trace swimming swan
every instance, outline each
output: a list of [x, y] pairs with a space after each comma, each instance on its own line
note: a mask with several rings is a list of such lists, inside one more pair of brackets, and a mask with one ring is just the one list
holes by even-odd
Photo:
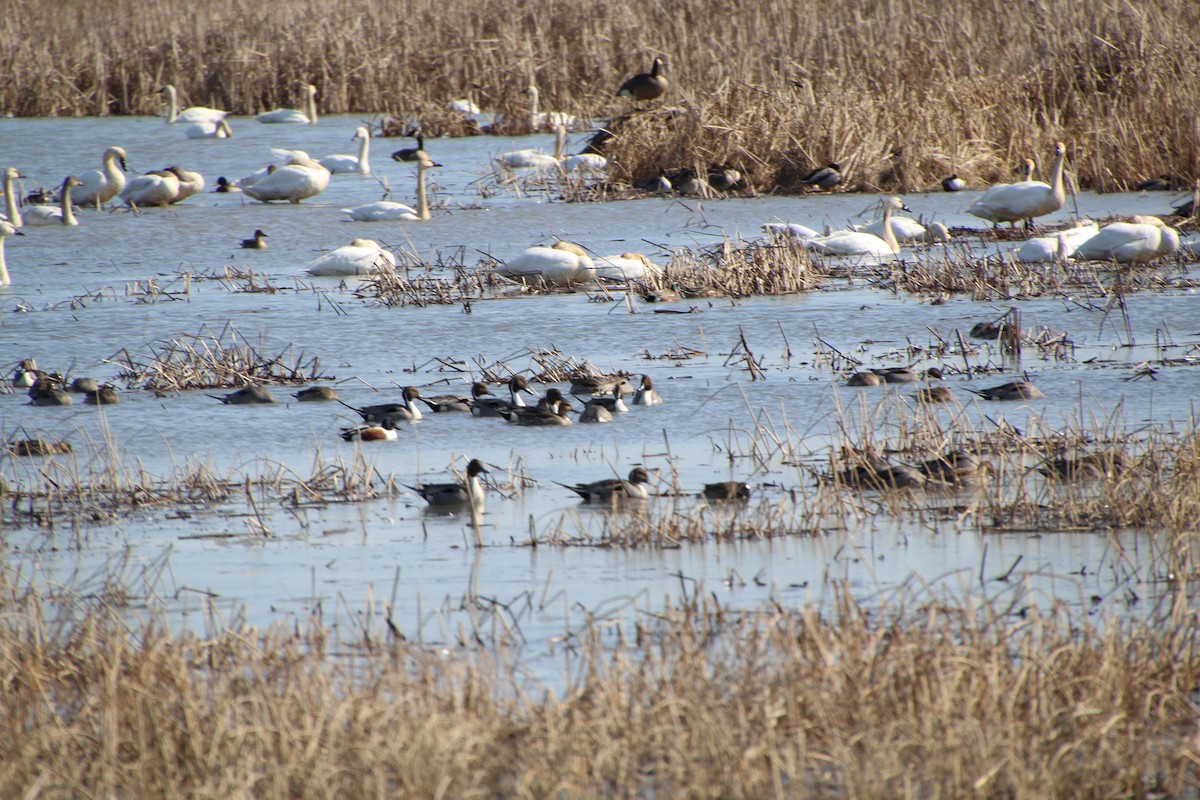
[[535, 130], [552, 129], [556, 126], [573, 127], [578, 123], [576, 117], [568, 113], [555, 111], [541, 112], [539, 100], [540, 94], [536, 86], [530, 85], [522, 92], [530, 97], [530, 107], [529, 118], [531, 127]]
[[804, 240], [803, 245], [806, 249], [830, 255], [847, 256], [863, 255], [881, 257], [891, 257], [899, 252], [899, 244], [890, 224], [893, 212], [897, 210], [910, 211], [899, 197], [890, 197], [883, 201], [882, 236], [860, 231], [841, 230], [827, 235]]
[[222, 119], [214, 123], [210, 122], [193, 123], [185, 129], [186, 137], [190, 139], [225, 139], [232, 138], [233, 134], [232, 129], [227, 119]]
[[97, 208], [113, 199], [126, 187], [126, 151], [118, 146], [111, 146], [104, 151], [101, 170], [91, 170], [78, 176], [82, 184], [73, 193], [74, 201], [82, 207], [93, 206]]
[[566, 134], [564, 126], [560, 125], [555, 127], [555, 150], [554, 155], [548, 155], [538, 149], [528, 148], [498, 155], [494, 159], [500, 166], [510, 168], [550, 168], [557, 167], [562, 159]]
[[215, 125], [226, 117], [229, 112], [205, 107], [190, 107], [180, 111], [178, 105], [176, 88], [172, 85], [168, 84], [158, 91], [166, 96], [168, 107], [166, 119], [167, 124], [180, 123], [210, 123]]
[[517, 257], [501, 266], [497, 271], [501, 276], [552, 286], [566, 286], [591, 282], [596, 275], [594, 263], [582, 248], [570, 242], [558, 241], [551, 247], [537, 246], [527, 248]]
[[1, 221], [8, 221], [15, 229], [23, 226], [23, 221], [18, 200], [15, 183], [21, 176], [17, 168], [9, 167], [4, 171], [3, 186], [5, 195], [6, 219]]
[[1179, 249], [1180, 243], [1178, 232], [1163, 223], [1157, 216], [1135, 216], [1128, 222], [1113, 223], [1102, 228], [1097, 234], [1083, 242], [1075, 251], [1075, 255], [1084, 259], [1132, 264], [1143, 264], [1172, 255]]
[[306, 87], [306, 113], [295, 109], [277, 109], [259, 114], [256, 118], [260, 123], [269, 124], [309, 124], [316, 125], [318, 117], [315, 97], [317, 93], [317, 88], [309, 83]]
[[365, 222], [386, 221], [425, 221], [431, 218], [426, 189], [426, 171], [437, 165], [425, 155], [418, 163], [418, 172], [416, 208], [392, 201], [379, 201], [352, 208], [342, 209], [343, 213], [349, 214], [352, 220]]
[[395, 257], [389, 252], [382, 249], [374, 240], [355, 238], [350, 245], [340, 247], [316, 259], [306, 267], [305, 272], [313, 276], [351, 276], [366, 275], [395, 269], [396, 265]]
[[9, 235], [25, 235], [15, 227], [9, 221], [0, 221], [0, 286], [5, 286], [11, 284], [10, 276], [6, 264], [4, 246], [4, 239]]
[[317, 162], [307, 158], [294, 158], [285, 166], [277, 169], [251, 185], [242, 187], [244, 194], [260, 202], [287, 201], [294, 203], [321, 193], [328, 187], [330, 179], [330, 171]]
[[1014, 227], [1017, 221], [1028, 220], [1058, 211], [1065, 203], [1065, 190], [1063, 180], [1063, 171], [1065, 156], [1065, 145], [1060, 142], [1056, 145], [1051, 184], [1028, 180], [1020, 183], [994, 185], [986, 191], [967, 209], [968, 213], [996, 224], [1007, 222]]
[[316, 160], [332, 173], [356, 173], [364, 175], [370, 175], [369, 155], [370, 131], [366, 126], [361, 126], [356, 129], [355, 134], [351, 141], [357, 140], [361, 141], [358, 156], [341, 154], [327, 156]]
[[60, 192], [60, 205], [56, 207], [43, 205], [28, 207], [24, 210], [24, 224], [28, 226], [51, 225], [78, 226], [78, 222], [73, 212], [71, 195], [73, 187], [81, 186], [81, 182], [75, 176], [68, 176], [63, 182]]

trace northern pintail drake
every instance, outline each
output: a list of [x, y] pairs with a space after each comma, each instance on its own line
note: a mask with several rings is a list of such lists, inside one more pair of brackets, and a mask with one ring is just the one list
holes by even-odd
[[570, 412], [575, 410], [559, 389], [550, 387], [547, 391], [545, 396], [540, 399], [536, 405], [537, 410], [557, 413], [561, 412], [563, 413]]
[[221, 397], [209, 395], [225, 404], [272, 404], [277, 402], [274, 396], [263, 386], [248, 386]]
[[718, 501], [748, 501], [751, 496], [751, 490], [748, 483], [735, 481], [728, 481], [706, 484], [700, 494], [704, 499]]
[[615, 390], [619, 390], [621, 394], [633, 394], [633, 387], [627, 376], [618, 374], [604, 375], [592, 375], [576, 375], [570, 379], [569, 392], [574, 395], [611, 395]]
[[636, 467], [631, 470], [627, 479], [613, 478], [573, 485], [559, 484], [579, 495], [585, 503], [608, 503], [624, 500], [643, 500], [649, 497], [648, 487], [649, 477], [647, 470], [641, 467]]
[[622, 394], [633, 389], [626, 380], [622, 380], [613, 384], [608, 396], [597, 396], [590, 398], [586, 401], [588, 405], [595, 405], [615, 414], [628, 412], [628, 407], [622, 398]]
[[880, 458], [867, 456], [862, 458], [839, 472], [838, 477], [844, 484], [855, 487], [878, 490], [911, 488], [923, 486], [927, 477], [917, 469], [906, 465], [893, 465]]
[[528, 387], [526, 379], [520, 375], [513, 375], [506, 384], [509, 390], [509, 396], [508, 400], [486, 394], [475, 397], [471, 405], [471, 413], [478, 417], [502, 417], [508, 420], [511, 410], [526, 408], [526, 404], [522, 396], [523, 393], [535, 397], [534, 393]]
[[[547, 401], [547, 397], [539, 402], [539, 407], [529, 408], [511, 409], [508, 414], [508, 419], [510, 423], [528, 426], [572, 426], [572, 421], [567, 414], [570, 409], [569, 404], [564, 401], [549, 402], [544, 407], [542, 403]], [[555, 390], [549, 390], [548, 396]]]
[[358, 408], [343, 404], [359, 413], [365, 422], [380, 423], [389, 419], [394, 422], [406, 421], [417, 421], [422, 419], [422, 412], [414, 401], [420, 397], [420, 393], [417, 387], [410, 386], [404, 388], [402, 394], [403, 402], [379, 404]]
[[253, 237], [249, 239], [245, 239], [241, 241], [241, 248], [246, 249], [267, 249], [267, 244], [264, 240], [269, 237], [260, 228], [254, 231]]
[[311, 386], [294, 393], [291, 395], [301, 402], [319, 402], [338, 401], [340, 398], [336, 390], [331, 387], [321, 386]]
[[485, 382], [476, 382], [472, 384], [470, 396], [454, 395], [442, 395], [430, 397], [423, 397], [418, 398], [436, 413], [471, 413], [475, 402], [482, 398], [491, 397], [489, 388]]
[[468, 464], [466, 470], [466, 478], [464, 482], [425, 484], [407, 487], [419, 494], [430, 506], [445, 507], [465, 507], [482, 508], [484, 501], [484, 489], [479, 475], [488, 471], [479, 459], [472, 459]]
[[812, 186], [825, 190], [830, 190], [842, 182], [839, 164], [831, 162], [825, 166], [817, 168], [800, 180], [800, 184]]
[[38, 380], [39, 372], [33, 359], [22, 359], [14, 369], [11, 380], [11, 385], [15, 388], [31, 388]]
[[664, 63], [661, 58], [655, 57], [649, 72], [636, 74], [622, 83], [617, 92], [617, 96], [629, 97], [638, 102], [651, 100], [659, 98], [667, 91], [669, 83], [666, 77], [662, 74]]
[[943, 179], [941, 183], [942, 189], [947, 192], [956, 192], [961, 191], [966, 188], [965, 183], [957, 174], [953, 174]]
[[86, 392], [85, 395], [84, 403], [90, 405], [111, 405], [120, 403], [120, 397], [114, 386], [110, 384], [105, 384], [100, 386], [96, 390]]
[[662, 399], [658, 392], [654, 389], [652, 380], [649, 375], [642, 375], [640, 387], [635, 394], [632, 400], [632, 404], [646, 406], [656, 405], [662, 403]]
[[942, 371], [935, 366], [919, 372], [911, 367], [896, 367], [878, 368], [871, 370], [885, 383], [908, 383], [920, 381], [924, 378], [942, 379], [943, 375]]
[[367, 423], [349, 428], [342, 429], [339, 433], [340, 437], [347, 441], [395, 441], [398, 437], [394, 419], [386, 418], [378, 423]]
[[1012, 401], [1040, 399], [1045, 397], [1044, 393], [1034, 385], [1024, 380], [1018, 380], [980, 390], [967, 389], [973, 393], [987, 400], [1000, 401]]
[[1092, 480], [1118, 477], [1130, 465], [1127, 456], [1117, 450], [1109, 452], [1098, 452], [1072, 456], [1060, 456], [1046, 460], [1037, 467], [1037, 471], [1051, 479], [1070, 480]]

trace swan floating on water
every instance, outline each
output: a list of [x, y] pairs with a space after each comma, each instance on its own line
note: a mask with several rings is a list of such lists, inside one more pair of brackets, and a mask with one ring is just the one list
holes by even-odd
[[81, 181], [73, 176], [68, 176], [63, 182], [59, 195], [59, 206], [49, 206], [41, 205], [28, 207], [23, 211], [24, 224], [28, 226], [58, 225], [69, 226], [77, 226], [78, 222], [73, 212], [71, 195], [73, 187], [81, 186]]
[[360, 146], [358, 156], [344, 154], [332, 155], [317, 159], [318, 163], [332, 173], [356, 173], [364, 175], [370, 175], [369, 155], [370, 131], [366, 126], [359, 126], [356, 131], [351, 141], [360, 140]]
[[423, 157], [418, 161], [417, 198], [415, 208], [394, 201], [380, 201], [351, 208], [342, 209], [343, 213], [349, 213], [351, 220], [365, 222], [388, 221], [424, 221], [431, 218], [426, 189], [426, 171], [430, 168], [438, 166], [421, 150]]
[[22, 176], [16, 168], [9, 167], [4, 170], [3, 187], [5, 195], [6, 215], [2, 221], [6, 221], [15, 228], [21, 227], [23, 223], [15, 182]]
[[564, 126], [560, 125], [555, 127], [555, 150], [554, 155], [548, 155], [539, 149], [529, 148], [500, 154], [493, 159], [501, 166], [509, 168], [552, 168], [558, 166], [562, 158], [566, 134]]
[[595, 278], [596, 270], [592, 259], [575, 243], [559, 241], [551, 246], [536, 246], [528, 248], [515, 258], [501, 266], [497, 271], [501, 276], [550, 286], [567, 286], [591, 282]]
[[1133, 216], [1130, 222], [1113, 223], [1101, 229], [1093, 236], [1082, 243], [1075, 251], [1076, 256], [1087, 260], [1108, 261], [1130, 264], [1144, 264], [1172, 255], [1180, 248], [1179, 233], [1154, 216]]
[[185, 129], [186, 137], [190, 139], [225, 139], [232, 138], [233, 134], [232, 129], [227, 119], [222, 119], [216, 122], [200, 122], [191, 124]]
[[989, 188], [967, 209], [967, 213], [989, 221], [996, 225], [1006, 221], [1015, 228], [1016, 221], [1024, 221], [1056, 212], [1064, 206], [1065, 196], [1063, 173], [1065, 157], [1065, 144], [1058, 142], [1055, 149], [1055, 157], [1050, 184], [1032, 180], [1011, 184], [998, 184]]
[[891, 258], [899, 252], [899, 244], [890, 224], [893, 212], [899, 210], [910, 211], [900, 197], [891, 197], [883, 200], [882, 236], [861, 231], [843, 230], [804, 240], [803, 244], [806, 249], [830, 255], [847, 256], [870, 256]]
[[522, 92], [530, 97], [530, 105], [529, 118], [531, 127], [535, 130], [552, 129], [559, 125], [569, 128], [575, 127], [578, 123], [577, 117], [568, 113], [556, 111], [540, 112], [540, 93], [536, 86], [530, 85]]
[[0, 286], [11, 285], [11, 280], [6, 263], [4, 245], [5, 237], [15, 235], [25, 235], [10, 222], [6, 221], [0, 221]]
[[309, 124], [316, 125], [318, 117], [316, 103], [317, 88], [309, 83], [306, 87], [306, 111], [281, 108], [259, 114], [256, 118], [260, 123], [269, 124]]
[[316, 259], [306, 267], [305, 272], [313, 276], [358, 276], [393, 270], [397, 267], [395, 257], [372, 240], [356, 238], [349, 245], [340, 247]]
[[276, 169], [252, 184], [241, 186], [244, 194], [260, 202], [287, 201], [294, 203], [321, 193], [329, 186], [330, 172], [319, 163], [306, 157], [291, 159], [287, 165]]
[[126, 187], [126, 151], [118, 146], [111, 146], [103, 153], [101, 170], [93, 170], [85, 172], [78, 176], [81, 183], [73, 193], [74, 201], [82, 207], [93, 206], [97, 208], [113, 199]]
[[214, 126], [228, 115], [228, 112], [206, 107], [189, 107], [181, 111], [179, 109], [176, 89], [172, 84], [168, 84], [158, 91], [165, 95], [168, 105], [166, 120], [167, 124], [182, 123], [210, 123]]

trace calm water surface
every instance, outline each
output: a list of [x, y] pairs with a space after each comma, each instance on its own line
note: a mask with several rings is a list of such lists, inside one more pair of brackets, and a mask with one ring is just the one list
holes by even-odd
[[[651, 550], [524, 546], [532, 533], [598, 531], [606, 522], [556, 485], [624, 474], [636, 463], [659, 469], [664, 491], [674, 468], [684, 491], [729, 478], [750, 480], [761, 504], [779, 503], [791, 489], [812, 490], [810, 470], [727, 455], [747, 449], [757, 421], [791, 440], [800, 459], [827, 459], [839, 408], [885, 437], [900, 416], [914, 416], [911, 387], [866, 393], [847, 389], [819, 356], [819, 340], [870, 363], [909, 363], [908, 345], [927, 346], [1009, 308], [955, 297], [943, 305], [844, 284], [797, 297], [693, 301], [700, 314], [658, 314], [573, 294], [474, 303], [471, 315], [456, 306], [386, 309], [358, 299], [336, 279], [296, 281], [316, 255], [365, 235], [431, 262], [511, 258], [528, 246], [566, 237], [599, 254], [637, 249], [663, 264], [674, 248], [709, 246], [727, 236], [759, 237], [759, 223], [774, 219], [820, 225], [869, 220], [876, 198], [858, 195], [682, 202], [660, 198], [602, 204], [571, 204], [494, 187], [489, 158], [507, 149], [553, 146], [547, 135], [510, 140], [481, 137], [430, 142], [439, 209], [429, 223], [351, 223], [338, 209], [379, 199], [389, 185], [396, 200], [412, 202], [416, 171], [387, 157], [409, 141], [373, 140], [373, 177], [335, 175], [327, 192], [298, 206], [257, 204], [236, 195], [203, 194], [167, 210], [82, 212], [78, 229], [32, 228], [7, 243], [13, 285], [0, 290], [0, 365], [33, 355], [42, 367], [115, 381], [117, 353], [145, 354], [175, 336], [222, 331], [229, 322], [261, 352], [320, 357], [321, 370], [352, 405], [394, 401], [398, 386], [462, 389], [467, 375], [446, 370], [438, 360], [531, 367], [530, 352], [552, 349], [600, 367], [653, 374], [666, 403], [626, 414], [612, 425], [532, 430], [462, 415], [431, 416], [364, 454], [380, 473], [406, 483], [447, 479], [449, 465], [474, 456], [501, 467], [519, 462], [538, 485], [510, 498], [490, 495], [480, 549], [470, 547], [467, 519], [428, 514], [413, 493], [387, 500], [280, 511], [276, 505], [256, 509], [274, 535], [259, 537], [248, 514], [146, 512], [83, 528], [5, 530], [6, 569], [43, 585], [93, 583], [113, 571], [180, 609], [197, 609], [203, 597], [226, 613], [264, 624], [315, 610], [378, 622], [378, 603], [395, 601], [394, 619], [409, 635], [451, 644], [464, 618], [461, 597], [488, 597], [511, 607], [534, 658], [587, 616], [653, 608], [699, 588], [734, 606], [754, 607], [771, 595], [792, 606], [826, 598], [830, 580], [846, 580], [867, 603], [901, 589], [966, 596], [982, 593], [977, 575], [999, 576], [1017, 563], [1008, 583], [986, 583], [988, 594], [1033, 590], [1039, 598], [1127, 610], [1116, 571], [1147, 564], [1151, 540], [1135, 534], [989, 535], [864, 515], [842, 530], [807, 536]], [[339, 405], [289, 403], [291, 388], [277, 387], [277, 407], [225, 407], [201, 391], [163, 398], [130, 390], [116, 407], [32, 408], [22, 392], [0, 396], [0, 423], [9, 439], [40, 433], [73, 442], [82, 467], [103, 462], [95, 449], [109, 442], [124, 466], [168, 476], [192, 459], [232, 475], [260, 475], [281, 465], [306, 478], [317, 459], [353, 458], [356, 449], [336, 435], [355, 415]], [[1188, 422], [1200, 380], [1189, 366], [1162, 367], [1154, 380], [1128, 380], [1138, 362], [1160, 356], [1151, 345], [1170, 340], [1173, 358], [1189, 352], [1197, 340], [1195, 295], [1185, 288], [1129, 297], [1130, 331], [1098, 301], [1045, 298], [1019, 302], [1025, 328], [1067, 331], [1077, 347], [1058, 360], [1027, 349], [1021, 365], [1047, 393], [1046, 401], [982, 408], [961, 390], [962, 405], [934, 411], [943, 421], [1000, 417], [1031, 432], [1110, 420], [1122, 428]], [[235, 121], [232, 141], [194, 141], [156, 119], [0, 120], [0, 166], [17, 165], [29, 184], [56, 185], [67, 174], [97, 168], [105, 146], [123, 145], [132, 174], [175, 164], [215, 177], [241, 177], [270, 161], [270, 146], [306, 149], [312, 156], [358, 152], [350, 138], [360, 118], [331, 116], [314, 128]], [[1077, 204], [1084, 216], [1167, 212], [1172, 195], [1082, 195]], [[978, 193], [907, 195], [914, 213], [955, 226], [984, 226], [962, 211]], [[219, 273], [228, 266], [252, 270], [279, 289], [273, 293], [231, 291], [240, 284], [181, 277]], [[33, 482], [41, 460], [2, 458], [0, 476], [14, 486]], [[765, 379], [752, 382], [735, 350], [743, 334], [765, 369]], [[151, 279], [179, 297], [148, 302], [139, 290]], [[270, 235], [266, 252], [238, 249], [257, 227]], [[1134, 614], [1151, 605], [1156, 585], [1144, 574]], [[695, 500], [663, 500], [658, 512], [695, 511]], [[682, 361], [659, 358], [682, 347], [702, 354]], [[1074, 208], [1046, 220], [1066, 222]]]

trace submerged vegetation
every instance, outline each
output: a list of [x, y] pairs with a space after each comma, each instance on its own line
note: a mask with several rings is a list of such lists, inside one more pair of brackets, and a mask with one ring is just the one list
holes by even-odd
[[836, 160], [850, 189], [900, 191], [931, 189], [952, 172], [974, 186], [1005, 179], [1026, 156], [1043, 159], [1054, 141], [1063, 140], [1080, 186], [1107, 192], [1164, 174], [1183, 185], [1200, 173], [1200, 133], [1190, 92], [1200, 79], [1200, 6], [1184, 0], [1132, 4], [1061, 0], [1032, 5], [995, 0], [965, 5], [936, 0], [828, 4], [785, 0], [728, 5], [692, 0], [645, 4], [624, 0], [589, 6], [545, 0], [500, 5], [460, 0], [346, 4], [330, 0], [295, 0], [266, 4], [229, 0], [198, 4], [169, 0], [148, 8], [134, 0], [69, 6], [12, 0], [0, 36], [0, 111], [25, 116], [160, 113], [162, 84], [178, 85], [188, 104], [213, 106], [243, 115], [298, 103], [302, 86], [315, 83], [323, 111], [395, 116], [421, 125], [428, 135], [465, 132], [461, 117], [445, 110], [449, 101], [466, 96], [503, 118], [496, 130], [512, 136], [531, 128], [526, 86], [539, 88], [541, 105], [585, 118], [613, 119], [629, 112], [631, 100], [614, 96], [621, 82], [663, 55], [671, 89], [650, 107], [672, 106], [685, 113], [630, 114], [607, 151], [619, 164], [617, 179], [651, 179], [659, 168], [738, 169], [752, 189], [796, 191], [811, 168]]

